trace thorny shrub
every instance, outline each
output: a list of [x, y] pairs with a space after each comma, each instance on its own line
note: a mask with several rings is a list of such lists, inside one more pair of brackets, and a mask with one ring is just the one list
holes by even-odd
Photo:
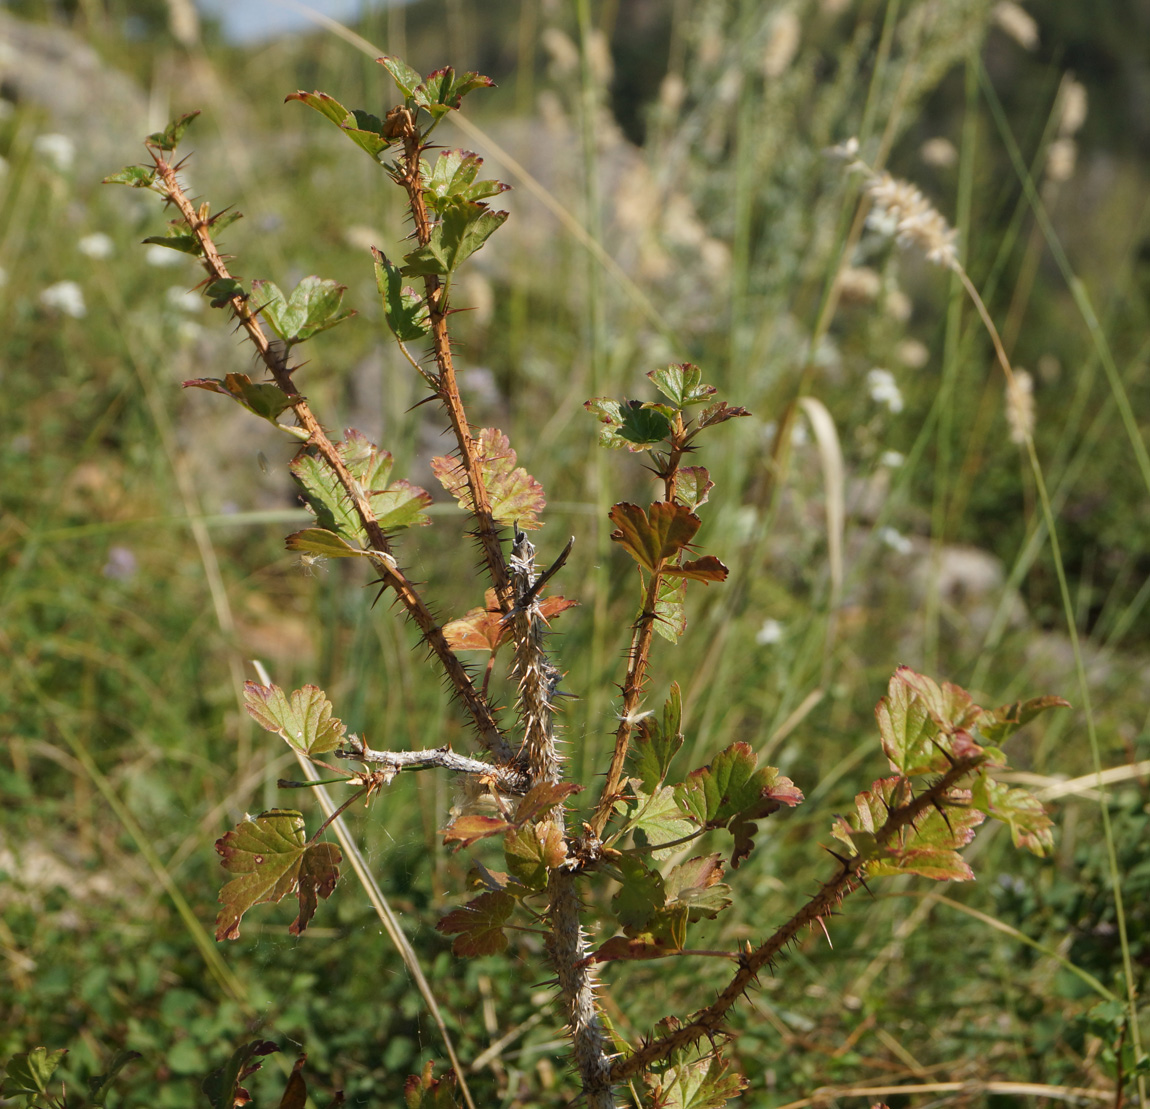
[[[166, 234], [145, 240], [199, 257], [206, 271], [202, 293], [244, 330], [263, 366], [263, 379], [237, 373], [183, 383], [224, 395], [300, 442], [289, 468], [315, 521], [285, 540], [300, 556], [367, 560], [379, 586], [413, 620], [474, 736], [476, 752], [375, 750], [345, 727], [322, 689], [247, 682], [245, 708], [259, 724], [351, 788], [350, 798], [309, 835], [301, 812], [279, 808], [244, 820], [215, 844], [230, 878], [221, 891], [216, 938], [235, 939], [250, 909], [292, 895], [299, 905], [290, 933], [301, 934], [337, 884], [344, 856], [323, 834], [352, 803], [382, 790], [403, 771], [440, 770], [463, 778], [468, 801], [445, 816], [444, 840], [462, 849], [492, 837], [502, 844], [506, 871], [474, 863], [465, 902], [437, 922], [460, 958], [503, 952], [515, 928], [542, 932], [581, 1094], [591, 1109], [612, 1107], [627, 1084], [652, 1106], [719, 1106], [745, 1087], [722, 1053], [727, 1016], [792, 941], [836, 912], [846, 896], [875, 879], [896, 874], [959, 882], [974, 876], [960, 852], [986, 817], [1008, 824], [1015, 845], [1041, 855], [1051, 847], [1051, 823], [1033, 795], [1002, 783], [1003, 742], [1040, 712], [1067, 702], [1051, 696], [985, 710], [964, 690], [900, 666], [876, 709], [877, 733], [891, 772], [857, 794], [854, 810], [829, 828], [831, 869], [817, 891], [766, 938], [733, 951], [692, 948], [691, 926], [722, 914], [739, 894], [725, 879], [753, 852], [759, 823], [803, 802], [801, 788], [738, 741], [686, 774], [673, 763], [683, 743], [681, 690], [673, 680], [660, 712], [645, 709], [654, 636], [676, 643], [686, 630], [686, 589], [723, 583], [728, 568], [694, 544], [714, 482], [695, 458], [745, 410], [719, 397], [694, 364], [671, 365], [648, 373], [659, 400], [590, 398], [602, 448], [643, 455], [658, 484], [651, 504], [615, 503], [610, 537], [635, 563], [639, 599], [624, 660], [613, 750], [597, 794], [584, 805], [585, 784], [569, 780], [557, 744], [556, 710], [564, 674], [547, 648], [549, 624], [576, 602], [553, 592], [572, 544], [538, 561], [529, 533], [541, 528], [546, 496], [502, 431], [470, 424], [453, 363], [449, 324], [458, 269], [508, 218], [487, 203], [508, 187], [480, 177], [481, 159], [468, 151], [431, 147], [436, 124], [489, 79], [447, 68], [422, 76], [394, 57], [379, 58], [403, 99], [381, 119], [316, 91], [290, 94], [337, 126], [405, 192], [413, 247], [399, 262], [372, 251], [385, 318], [398, 346], [450, 423], [456, 447], [431, 463], [435, 476], [459, 504], [463, 529], [481, 553], [483, 604], [443, 622], [395, 554], [398, 534], [426, 523], [430, 493], [393, 474], [393, 456], [355, 429], [334, 440], [296, 385], [295, 347], [348, 318], [337, 282], [307, 276], [288, 294], [266, 279], [245, 284], [230, 271], [216, 241], [238, 214], [193, 204], [181, 183], [175, 151], [195, 112], [145, 140], [152, 164], [128, 167], [107, 181], [154, 191], [175, 214]], [[597, 967], [609, 961], [707, 957], [729, 963], [730, 980], [712, 1001], [695, 1010], [668, 1014], [637, 1042], [627, 1042], [603, 1016]], [[951, 234], [916, 191], [870, 174], [864, 186], [901, 236], [956, 269]], [[64, 1104], [48, 1090], [60, 1054], [41, 1048], [11, 1060], [0, 1096], [24, 1096], [29, 1104]], [[214, 1105], [230, 1106], [247, 1100], [242, 1084], [275, 1045], [254, 1040], [204, 1083]], [[409, 1106], [449, 1106], [471, 1097], [455, 1068], [436, 1080], [429, 1066], [404, 1087]], [[491, 687], [496, 656], [506, 647], [516, 707], [514, 721], [499, 713]], [[303, 1105], [302, 1058], [292, 1073], [282, 1105]], [[89, 1090], [95, 1104], [132, 1053], [125, 1053]], [[593, 946], [583, 925], [594, 914], [606, 939]], [[472, 651], [490, 656], [482, 675], [460, 657]]]

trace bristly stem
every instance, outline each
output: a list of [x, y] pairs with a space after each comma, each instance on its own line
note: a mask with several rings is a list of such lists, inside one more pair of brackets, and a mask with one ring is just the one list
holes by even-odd
[[[256, 314], [251, 311], [244, 296], [238, 294], [227, 301], [273, 379], [287, 397], [301, 427], [308, 432], [308, 444], [314, 446], [339, 481], [360, 520], [371, 545], [368, 556], [386, 586], [392, 589], [441, 663], [456, 693], [472, 720], [481, 742], [501, 763], [510, 760], [512, 752], [483, 694], [475, 688], [468, 674], [447, 641], [436, 618], [390, 554], [390, 544], [363, 490], [349, 473], [340, 454], [315, 417], [306, 400], [295, 388], [289, 365], [267, 337]], [[167, 202], [174, 205], [201, 246], [203, 264], [212, 280], [233, 280], [213, 240], [206, 211], [197, 212], [177, 179], [176, 168], [166, 161], [159, 150], [149, 147], [157, 172], [165, 187]]]
[[[476, 532], [502, 612], [507, 613], [512, 604], [509, 568], [501, 545], [474, 440], [458, 388], [446, 320], [450, 310], [447, 300], [448, 288], [435, 273], [424, 276], [425, 296], [434, 358], [437, 369], [437, 395], [449, 417], [470, 492]], [[395, 179], [405, 189], [418, 243], [423, 247], [431, 240], [432, 228], [425, 201], [420, 162], [425, 140], [415, 121], [415, 112], [400, 107], [389, 118], [404, 144], [402, 171]]]
[[[663, 579], [661, 561], [647, 582], [642, 610], [635, 624], [628, 659], [628, 668], [622, 688], [623, 699], [612, 758], [603, 790], [590, 826], [596, 836], [600, 838], [619, 798], [623, 772], [635, 719], [645, 683], [657, 616], [657, 602]], [[656, 472], [664, 484], [664, 501], [673, 502], [676, 491], [678, 468], [689, 438], [681, 414], [676, 414], [671, 430], [671, 446], [665, 458], [658, 456], [662, 463]]]
[[[676, 1051], [693, 1045], [703, 1038], [720, 1032], [727, 1013], [757, 980], [758, 972], [768, 965], [807, 927], [822, 921], [836, 909], [844, 898], [863, 884], [866, 859], [861, 853], [841, 860], [839, 872], [822, 885], [817, 893], [763, 944], [741, 956], [739, 970], [716, 1000], [669, 1034], [651, 1041], [611, 1067], [610, 1080], [619, 1084], [633, 1076], [644, 1073]], [[881, 848], [905, 828], [914, 824], [919, 817], [941, 804], [946, 794], [984, 761], [986, 756], [982, 753], [958, 760], [931, 786], [905, 805], [892, 809], [883, 825], [875, 833], [875, 847]]]

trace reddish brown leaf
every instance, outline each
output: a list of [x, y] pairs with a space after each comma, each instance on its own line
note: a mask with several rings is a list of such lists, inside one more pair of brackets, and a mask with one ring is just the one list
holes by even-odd
[[679, 953], [678, 949], [657, 940], [649, 933], [645, 933], [635, 938], [631, 938], [621, 935], [613, 937], [601, 945], [591, 957], [596, 962], [624, 960], [649, 960], [662, 958]]
[[725, 581], [729, 572], [727, 567], [715, 556], [708, 555], [696, 560], [687, 561], [677, 566], [667, 566], [663, 568], [663, 573], [669, 576], [678, 576], [692, 580], [702, 581], [705, 585], [712, 581]]
[[615, 505], [608, 516], [618, 529], [609, 537], [624, 547], [640, 565], [652, 572], [663, 569], [663, 562], [688, 546], [701, 524], [701, 520], [684, 505], [660, 501], [651, 505], [649, 515], [640, 506], [624, 502]]
[[464, 906], [449, 913], [435, 925], [438, 931], [448, 934], [457, 934], [453, 947], [454, 954], [461, 956], [473, 956], [498, 953], [506, 949], [508, 941], [502, 927], [514, 909], [514, 899], [505, 892], [485, 892]]

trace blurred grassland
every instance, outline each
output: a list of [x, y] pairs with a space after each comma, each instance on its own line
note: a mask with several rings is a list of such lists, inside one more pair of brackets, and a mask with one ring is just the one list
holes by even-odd
[[[652, 495], [639, 460], [598, 451], [584, 399], [648, 395], [645, 371], [686, 359], [754, 418], [724, 425], [699, 452], [717, 482], [699, 542], [732, 568], [730, 582], [689, 592], [687, 637], [656, 648], [652, 708], [677, 678], [687, 707], [684, 772], [738, 739], [797, 781], [808, 802], [763, 824], [754, 856], [732, 877], [738, 900], [697, 946], [730, 948], [782, 922], [822, 877], [830, 818], [884, 770], [870, 712], [900, 662], [969, 686], [983, 705], [1057, 692], [1079, 707], [1032, 724], [1009, 753], [1044, 789], [1093, 770], [1061, 599], [1030, 476], [1006, 423], [1002, 381], [982, 328], [945, 273], [853, 222], [858, 186], [824, 148], [858, 134], [867, 157], [918, 183], [960, 229], [966, 265], [1035, 390], [1037, 450], [1053, 497], [1104, 767], [1121, 768], [1107, 795], [1139, 988], [1146, 988], [1150, 827], [1146, 787], [1150, 495], [1129, 424], [1147, 433], [1146, 121], [1130, 105], [1146, 66], [1110, 19], [1084, 25], [1070, 4], [1044, 8], [1032, 51], [1005, 33], [982, 3], [505, 4], [434, 0], [367, 16], [358, 33], [424, 72], [448, 62], [492, 74], [500, 88], [470, 97], [464, 111], [481, 135], [444, 122], [440, 141], [483, 152], [513, 216], [461, 276], [456, 351], [475, 424], [502, 427], [552, 504], [537, 543], [544, 564], [575, 534], [575, 552], [554, 587], [582, 604], [555, 622], [573, 774], [593, 793], [613, 728], [613, 697], [636, 595], [632, 569], [607, 540], [609, 504]], [[136, 82], [139, 120], [108, 162], [108, 120], [19, 98], [0, 122], [1, 377], [8, 419], [0, 441], [0, 735], [1, 1058], [36, 1045], [70, 1046], [69, 1081], [97, 1073], [118, 1047], [146, 1054], [126, 1075], [124, 1105], [192, 1105], [194, 1082], [251, 1031], [308, 1050], [308, 1070], [361, 1104], [394, 1104], [404, 1076], [443, 1054], [435, 1028], [358, 888], [344, 882], [302, 940], [287, 937], [288, 907], [258, 909], [213, 964], [205, 962], [221, 875], [211, 843], [247, 811], [310, 803], [274, 787], [290, 762], [238, 709], [237, 686], [259, 657], [282, 687], [321, 684], [350, 728], [381, 748], [469, 743], [409, 627], [345, 564], [304, 569], [281, 541], [304, 517], [284, 476], [293, 447], [220, 398], [178, 388], [182, 379], [252, 371], [252, 360], [222, 317], [181, 297], [200, 279], [191, 261], [156, 266], [138, 241], [164, 227], [154, 196], [98, 186], [99, 178], [144, 155], [138, 140], [179, 113], [203, 108], [184, 145], [193, 193], [246, 215], [223, 236], [237, 274], [290, 286], [310, 272], [342, 281], [359, 317], [303, 347], [299, 381], [328, 427], [356, 426], [397, 456], [397, 473], [435, 490], [426, 460], [447, 445], [411, 371], [386, 336], [366, 246], [403, 253], [398, 192], [364, 156], [285, 93], [316, 88], [377, 113], [391, 102], [380, 67], [324, 32], [240, 49], [206, 28], [190, 49], [171, 38], [163, 5], [85, 2], [53, 25]], [[889, 881], [847, 903], [840, 918], [791, 953], [737, 1018], [734, 1055], [751, 1082], [745, 1105], [779, 1106], [833, 1083], [992, 1079], [1095, 1088], [1114, 1080], [1086, 1018], [1096, 999], [1051, 950], [1124, 995], [1098, 795], [1087, 781], [1050, 802], [1059, 832], [1053, 860], [1023, 858], [989, 828], [970, 850], [979, 883], [946, 890]], [[452, 784], [417, 775], [399, 778], [354, 825], [420, 956], [465, 1061], [515, 1027], [521, 1033], [471, 1080], [483, 1105], [561, 1105], [570, 1093], [559, 1024], [539, 997], [547, 971], [532, 935], [495, 960], [455, 961], [433, 921], [459, 902], [468, 860], [440, 846]], [[607, 1014], [634, 1039], [665, 1013], [697, 1008], [727, 976], [725, 963], [675, 961], [605, 968]], [[399, 554], [445, 620], [482, 602], [476, 552], [442, 493], [430, 527], [402, 537]], [[1015, 142], [1100, 322], [1092, 336], [1037, 224], [1008, 152]], [[786, 407], [802, 390], [833, 417], [841, 463], [800, 416], [784, 468], [776, 440]], [[494, 147], [507, 151], [615, 262], [612, 271], [554, 216]], [[1088, 95], [1086, 123], [1063, 135], [1068, 68]], [[87, 311], [75, 317], [43, 300], [57, 282], [76, 281]], [[1044, 953], [936, 899], [940, 893], [1024, 932]], [[1046, 159], [1060, 138], [1076, 144], [1075, 171], [1054, 181]], [[54, 166], [41, 138], [71, 134], [75, 162]], [[111, 238], [110, 257], [93, 258], [76, 244], [97, 230]], [[178, 914], [166, 883], [179, 889], [199, 927]], [[898, 400], [876, 388], [874, 369], [890, 372]]]

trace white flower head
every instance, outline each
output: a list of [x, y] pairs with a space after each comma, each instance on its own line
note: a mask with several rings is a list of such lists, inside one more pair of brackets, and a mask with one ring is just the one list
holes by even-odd
[[886, 450], [879, 456], [879, 464], [885, 468], [894, 469], [902, 466], [905, 461], [905, 456], [900, 452], [893, 450]]
[[779, 621], [772, 618], [766, 618], [755, 637], [756, 643], [761, 646], [769, 646], [777, 644], [783, 639], [784, 627]]
[[47, 287], [41, 291], [38, 299], [41, 306], [47, 310], [80, 319], [86, 317], [87, 311], [82, 289], [76, 281], [64, 280]]
[[893, 374], [888, 370], [880, 368], [874, 368], [868, 372], [866, 380], [869, 394], [872, 400], [886, 406], [890, 412], [897, 414], [903, 410], [904, 404], [903, 398]]
[[46, 133], [37, 136], [33, 142], [33, 149], [35, 153], [50, 163], [55, 170], [62, 173], [69, 171], [73, 165], [75, 157], [75, 143], [69, 136], [59, 133]]
[[80, 253], [90, 258], [97, 259], [106, 259], [114, 255], [114, 244], [112, 239], [106, 234], [102, 232], [95, 232], [81, 238], [77, 243], [77, 248]]
[[879, 539], [884, 545], [900, 554], [910, 554], [913, 548], [912, 541], [894, 528], [889, 526], [883, 526], [877, 533]]
[[1006, 415], [1010, 431], [1011, 441], [1016, 444], [1024, 444], [1033, 432], [1035, 424], [1035, 406], [1033, 392], [1033, 379], [1028, 371], [1016, 368], [1006, 384]]
[[913, 246], [923, 251], [928, 260], [952, 268], [957, 262], [956, 243], [957, 233], [916, 187], [885, 172], [869, 177], [866, 188], [872, 200], [873, 207], [868, 219], [868, 226], [887, 234], [893, 234], [902, 245]]

